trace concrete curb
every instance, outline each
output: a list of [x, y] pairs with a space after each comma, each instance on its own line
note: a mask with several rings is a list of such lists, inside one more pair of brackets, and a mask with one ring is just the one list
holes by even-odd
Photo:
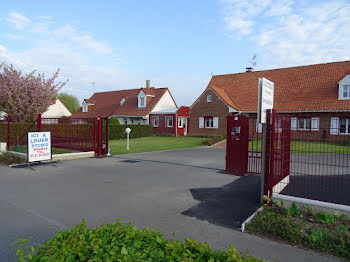
[[[90, 151], [86, 152], [82, 152], [70, 153], [56, 154], [52, 155], [52, 161], [74, 160], [79, 159], [90, 158], [95, 156], [95, 152], [93, 151]], [[11, 151], [7, 151], [10, 153], [14, 155], [22, 158], [27, 159], [27, 155], [28, 154], [19, 152]]]
[[[210, 146], [211, 147], [218, 147], [219, 145], [227, 142], [227, 139], [223, 139], [225, 140], [222, 140]], [[224, 148], [223, 146], [222, 148]]]
[[241, 227], [241, 231], [244, 232], [245, 230], [245, 225], [250, 222], [251, 222], [251, 221], [257, 214], [258, 213], [262, 211], [263, 209], [263, 207], [261, 207], [249, 217], [242, 223]]

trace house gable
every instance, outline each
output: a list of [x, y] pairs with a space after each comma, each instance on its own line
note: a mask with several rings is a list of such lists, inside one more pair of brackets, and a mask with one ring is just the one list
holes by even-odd
[[177, 106], [175, 102], [168, 89], [167, 90], [160, 99], [159, 101], [152, 110], [151, 112], [163, 111], [177, 109]]

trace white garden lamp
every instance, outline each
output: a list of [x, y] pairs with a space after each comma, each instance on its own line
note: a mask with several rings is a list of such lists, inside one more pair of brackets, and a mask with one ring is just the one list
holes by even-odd
[[125, 131], [127, 135], [127, 148], [125, 149], [129, 150], [129, 135], [131, 131], [131, 130], [128, 126], [125, 130]]

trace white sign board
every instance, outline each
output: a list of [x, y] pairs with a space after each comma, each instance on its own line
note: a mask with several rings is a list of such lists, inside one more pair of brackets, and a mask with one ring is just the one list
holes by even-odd
[[266, 123], [266, 110], [271, 109], [273, 109], [274, 99], [274, 83], [264, 78], [259, 78], [258, 99], [258, 122], [261, 123]]
[[28, 132], [27, 147], [27, 154], [28, 158], [27, 159], [29, 163], [32, 162], [50, 160], [52, 159], [51, 144], [51, 132]]

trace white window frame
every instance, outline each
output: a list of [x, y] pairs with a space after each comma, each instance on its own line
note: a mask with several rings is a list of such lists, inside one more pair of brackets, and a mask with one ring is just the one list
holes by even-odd
[[291, 120], [291, 130], [297, 130], [298, 128], [298, 118], [294, 117], [292, 117]]
[[[339, 134], [342, 135], [350, 135], [350, 127], [349, 129], [350, 122], [350, 118], [339, 118], [338, 125]], [[342, 131], [341, 133], [341, 127], [340, 129], [341, 123], [342, 120], [345, 120], [345, 130], [344, 134]]]
[[210, 103], [212, 102], [212, 95], [210, 94], [211, 95], [207, 95], [207, 102]]
[[[213, 129], [214, 127], [214, 117], [204, 117], [204, 128], [209, 129]], [[208, 126], [207, 123], [207, 119], [212, 120], [210, 121], [208, 122], [211, 123], [211, 126]]]
[[[342, 85], [342, 89], [341, 94], [343, 99], [350, 99], [350, 84], [346, 84], [348, 85]], [[345, 88], [347, 92], [346, 91], [346, 96], [344, 96], [344, 94]]]
[[84, 101], [82, 105], [82, 112], [88, 112], [88, 106], [86, 102]]
[[[297, 123], [299, 132], [300, 131], [311, 131], [311, 123], [312, 119], [308, 117], [300, 117], [302, 118], [298, 118]], [[310, 129], [306, 128], [307, 119], [308, 120], [310, 120]], [[303, 119], [304, 120], [303, 122], [304, 126], [302, 129], [299, 124], [300, 123], [299, 121]]]
[[213, 127], [214, 129], [218, 129], [219, 123], [219, 117], [213, 117]]
[[[159, 127], [159, 116], [152, 116], [152, 126], [155, 127]], [[157, 120], [157, 125], [155, 125], [155, 120]]]
[[312, 117], [311, 120], [311, 131], [319, 131], [319, 117]]
[[178, 119], [178, 126], [179, 128], [183, 128], [183, 119], [184, 118], [180, 117]]
[[[165, 120], [166, 124], [166, 127], [170, 127], [168, 128], [173, 127], [174, 122], [173, 117], [174, 116], [166, 116], [166, 122]], [[171, 125], [170, 126], [168, 120], [171, 119], [172, 123], [171, 121]]]
[[145, 107], [146, 105], [146, 101], [145, 103], [146, 97], [140, 97], [140, 107]]

